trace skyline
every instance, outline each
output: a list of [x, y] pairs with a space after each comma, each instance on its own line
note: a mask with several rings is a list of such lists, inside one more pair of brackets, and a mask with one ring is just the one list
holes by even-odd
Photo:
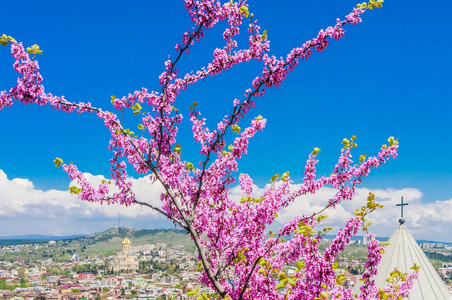
[[[251, 114], [268, 118], [267, 128], [251, 140], [249, 154], [239, 162], [240, 172], [249, 173], [260, 191], [272, 175], [289, 170], [295, 183], [301, 183], [306, 158], [315, 146], [322, 149], [319, 155], [318, 175], [330, 174], [339, 155], [342, 139], [356, 134], [358, 146], [353, 152], [356, 159], [362, 152], [373, 156], [390, 135], [400, 139], [399, 157], [376, 169], [365, 180], [358, 200], [366, 196], [365, 191], [373, 191], [386, 207], [374, 217], [375, 221], [370, 230], [381, 236], [390, 236], [397, 224], [388, 224], [391, 219], [396, 220], [398, 209], [395, 205], [402, 195], [410, 204], [405, 211], [407, 226], [417, 239], [427, 236], [452, 236], [452, 217], [446, 213], [452, 211], [452, 145], [450, 116], [452, 93], [449, 82], [452, 59], [448, 54], [451, 43], [444, 35], [444, 29], [451, 26], [452, 3], [444, 1], [428, 4], [418, 1], [386, 1], [381, 9], [365, 12], [362, 24], [345, 27], [346, 35], [339, 41], [331, 41], [324, 53], [316, 53], [307, 61], [303, 61], [279, 88], [270, 89]], [[110, 94], [120, 97], [143, 87], [158, 91], [158, 78], [168, 54], [175, 56], [174, 46], [191, 25], [182, 4], [174, 0], [171, 4], [142, 1], [127, 3], [112, 1], [65, 3], [49, 1], [43, 5], [29, 1], [4, 4], [5, 15], [0, 20], [2, 32], [24, 42], [25, 47], [37, 43], [45, 53], [37, 57], [47, 92], [64, 96], [71, 101], [87, 101], [110, 110]], [[65, 232], [77, 234], [96, 228], [105, 228], [111, 217], [117, 216], [118, 206], [97, 206], [77, 200], [67, 190], [71, 180], [51, 162], [57, 157], [74, 162], [82, 172], [93, 174], [93, 181], [109, 174], [108, 132], [95, 116], [67, 114], [40, 107], [16, 104], [0, 112], [0, 124], [3, 128], [0, 154], [0, 227], [19, 233], [32, 228], [41, 232]], [[249, 2], [250, 8], [263, 28], [268, 30], [272, 54], [283, 57], [292, 48], [315, 36], [319, 30], [335, 23], [336, 18], [343, 18], [355, 7], [356, 1], [346, 1], [333, 5], [311, 0], [299, 7], [295, 1], [288, 1], [285, 7], [269, 1]], [[185, 109], [195, 100], [211, 126], [230, 110], [233, 99], [242, 96], [261, 67], [251, 71], [258, 63], [249, 63], [195, 85], [181, 95], [178, 104]], [[221, 30], [215, 29], [206, 32], [206, 39], [195, 45], [190, 54], [181, 61], [180, 74], [197, 69], [208, 62], [216, 46], [221, 47]], [[172, 226], [148, 211], [135, 208], [120, 210], [125, 223], [132, 227], [143, 228]], [[17, 76], [11, 66], [13, 62], [7, 47], [0, 47], [0, 91], [14, 86]], [[197, 145], [191, 142], [190, 126], [183, 126], [179, 137], [192, 162], [197, 159]], [[300, 200], [296, 209], [302, 212], [318, 207], [327, 200], [329, 190], [318, 193], [318, 199]], [[332, 224], [338, 227], [355, 210], [349, 202], [331, 214]], [[138, 192], [143, 199], [154, 201], [160, 191], [157, 187], [146, 185], [143, 179]], [[133, 115], [124, 114], [125, 122], [133, 124]], [[289, 209], [281, 218], [292, 215]]]

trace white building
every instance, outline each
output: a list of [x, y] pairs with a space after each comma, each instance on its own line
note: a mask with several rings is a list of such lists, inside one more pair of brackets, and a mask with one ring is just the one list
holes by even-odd
[[[382, 260], [378, 268], [379, 272], [374, 278], [378, 289], [388, 286], [387, 278], [391, 277], [390, 273], [396, 268], [400, 271], [410, 273], [414, 271], [410, 269], [415, 264], [419, 266], [419, 278], [414, 283], [413, 287], [410, 291], [410, 295], [408, 300], [452, 300], [451, 294], [446, 286], [422, 250], [404, 224], [405, 219], [399, 219], [400, 224], [389, 240], [389, 245], [385, 248], [385, 252], [382, 257]], [[359, 293], [359, 287], [363, 285], [361, 281], [354, 286], [354, 293]]]

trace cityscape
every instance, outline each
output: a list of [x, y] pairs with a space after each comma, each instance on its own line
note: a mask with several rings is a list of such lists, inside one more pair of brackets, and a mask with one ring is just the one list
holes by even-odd
[[[141, 230], [122, 228], [113, 228], [104, 232], [88, 236], [65, 240], [53, 240], [15, 244], [14, 240], [9, 240], [10, 246], [4, 239], [0, 251], [0, 298], [19, 300], [28, 299], [82, 300], [93, 299], [147, 299], [151, 300], [158, 299], [197, 299], [196, 295], [190, 295], [190, 291], [196, 290], [198, 295], [206, 295], [207, 299], [214, 299], [214, 291], [199, 282], [200, 268], [199, 261], [195, 250], [183, 232], [178, 230]], [[345, 278], [344, 285], [349, 287], [355, 285], [364, 271], [367, 258], [367, 240], [362, 237], [352, 241], [338, 258], [337, 274], [342, 274]], [[423, 242], [418, 244], [424, 251], [448, 288], [452, 289], [452, 246], [444, 243]], [[156, 237], [170, 242], [146, 243], [146, 239]], [[319, 248], [325, 249], [331, 242], [326, 235]], [[285, 272], [289, 275], [295, 272], [295, 266], [288, 265]], [[99, 251], [99, 255], [92, 252]], [[105, 243], [111, 246], [106, 248]], [[137, 245], [133, 241], [139, 241]]]
[[0, 151], [0, 299], [31, 300], [452, 300], [452, 138], [450, 73], [452, 58], [443, 29], [452, 27], [452, 0], [435, 2], [370, 0], [366, 2], [209, 0], [159, 1], [21, 1], [4, 1], [0, 37], [0, 124], [2, 130]]

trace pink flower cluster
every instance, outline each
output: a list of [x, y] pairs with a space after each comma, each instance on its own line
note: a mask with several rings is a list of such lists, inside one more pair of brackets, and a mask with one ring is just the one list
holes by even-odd
[[[16, 87], [0, 93], [0, 109], [12, 105], [13, 100], [41, 105], [49, 105], [58, 110], [81, 113], [86, 112], [96, 113], [110, 132], [111, 174], [115, 189], [106, 181], [94, 188], [74, 164], [62, 164], [70, 178], [76, 181], [80, 198], [85, 201], [145, 205], [162, 214], [189, 232], [198, 250], [202, 271], [200, 278], [205, 284], [214, 288], [221, 297], [228, 296], [233, 299], [314, 299], [320, 295], [341, 299], [352, 299], [351, 291], [338, 283], [334, 265], [337, 256], [362, 226], [362, 217], [350, 218], [324, 253], [318, 247], [323, 235], [317, 231], [322, 221], [321, 212], [353, 198], [359, 185], [372, 169], [397, 156], [397, 144], [382, 148], [376, 157], [369, 157], [359, 164], [353, 165], [350, 146], [344, 148], [331, 175], [316, 178], [317, 151], [313, 152], [306, 162], [303, 184], [295, 189], [288, 173], [276, 176], [260, 196], [254, 195], [252, 178], [246, 174], [240, 174], [238, 180], [244, 196], [239, 204], [230, 197], [230, 186], [235, 183], [239, 159], [247, 153], [250, 140], [259, 131], [265, 129], [266, 119], [259, 116], [243, 129], [237, 126], [254, 106], [254, 100], [265, 95], [265, 88], [280, 86], [299, 61], [308, 59], [314, 50], [321, 52], [325, 50], [330, 40], [337, 40], [343, 37], [345, 24], [358, 24], [365, 9], [355, 9], [343, 21], [337, 20], [335, 25], [319, 32], [317, 36], [289, 52], [284, 60], [269, 54], [270, 43], [244, 1], [222, 3], [214, 0], [185, 0], [185, 5], [195, 26], [184, 33], [181, 42], [175, 46], [178, 55], [165, 61], [164, 70], [159, 77], [161, 92], [149, 91], [144, 88], [121, 98], [111, 97], [115, 110], [131, 109], [140, 118], [143, 134], [140, 138], [122, 125], [116, 114], [94, 107], [89, 103], [76, 103], [45, 93], [37, 61], [29, 57], [21, 44], [11, 40], [11, 53], [15, 60], [14, 68], [19, 74]], [[246, 91], [243, 99], [234, 99], [231, 113], [223, 117], [211, 131], [194, 103], [189, 114], [194, 140], [199, 143], [202, 159], [194, 165], [182, 157], [183, 146], [177, 143], [178, 126], [185, 117], [175, 107], [176, 99], [181, 92], [208, 76], [213, 76], [254, 59], [263, 63], [263, 70]], [[213, 61], [199, 70], [178, 76], [177, 64], [205, 34], [205, 29], [210, 29], [223, 20], [228, 24], [222, 35], [226, 45], [213, 51]], [[332, 186], [338, 190], [322, 211], [297, 216], [274, 233], [268, 232], [268, 226], [274, 225], [280, 211], [303, 195], [313, 194], [326, 185]], [[161, 195], [161, 208], [136, 199], [133, 190], [133, 185], [127, 173], [127, 166], [131, 166], [140, 174], [149, 174], [152, 182], [161, 184], [166, 192]], [[365, 282], [359, 299], [368, 299], [377, 293], [373, 280], [381, 255], [381, 247], [371, 238], [366, 272], [363, 277]], [[241, 50], [235, 39], [247, 19], [248, 45]], [[288, 264], [297, 264], [297, 271], [290, 276], [284, 272]], [[413, 274], [400, 292], [406, 292]], [[232, 139], [225, 134], [231, 131], [237, 136]]]

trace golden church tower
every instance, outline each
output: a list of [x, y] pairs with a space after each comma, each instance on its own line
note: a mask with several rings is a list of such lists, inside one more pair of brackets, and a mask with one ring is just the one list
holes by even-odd
[[127, 237], [123, 240], [122, 245], [122, 252], [127, 253], [131, 251], [131, 243], [130, 241]]

